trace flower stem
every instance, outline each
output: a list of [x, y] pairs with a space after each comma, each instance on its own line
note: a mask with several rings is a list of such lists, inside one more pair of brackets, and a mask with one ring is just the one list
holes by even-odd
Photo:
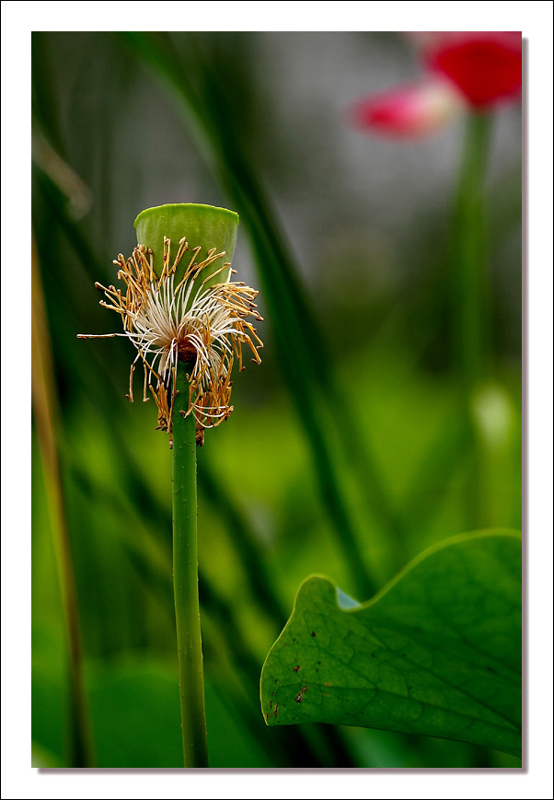
[[203, 662], [198, 587], [197, 510], [196, 425], [193, 414], [185, 417], [179, 412], [187, 410], [189, 393], [186, 375], [188, 365], [181, 362], [177, 380], [177, 395], [175, 399], [173, 415], [173, 570], [178, 656], [181, 717], [184, 767], [208, 767], [204, 694]]
[[467, 525], [471, 528], [486, 525], [482, 484], [482, 461], [473, 411], [473, 404], [481, 381], [486, 371], [486, 354], [488, 349], [487, 314], [487, 284], [484, 209], [484, 183], [490, 144], [491, 114], [473, 111], [468, 117], [464, 153], [460, 174], [455, 214], [454, 240], [456, 265], [454, 306], [455, 310], [457, 362], [461, 378], [460, 394], [463, 422], [471, 455], [466, 486]]

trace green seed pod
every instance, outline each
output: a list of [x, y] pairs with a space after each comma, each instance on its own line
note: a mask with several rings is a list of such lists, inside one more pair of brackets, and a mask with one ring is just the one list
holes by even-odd
[[229, 269], [221, 271], [205, 284], [204, 289], [215, 283], [225, 282], [229, 279], [231, 262], [236, 244], [239, 217], [234, 211], [202, 204], [182, 203], [163, 205], [146, 209], [137, 216], [134, 223], [138, 243], [152, 250], [154, 271], [160, 276], [164, 266], [164, 240], [169, 239], [171, 243], [170, 263], [172, 263], [178, 251], [180, 241], [185, 237], [189, 248], [178, 265], [175, 279], [177, 283], [181, 280], [196, 248], [200, 248], [195, 258], [195, 263], [200, 263], [208, 258], [209, 253], [213, 250], [216, 254], [225, 253], [221, 257], [207, 267], [195, 280], [197, 289], [209, 274], [205, 270], [218, 271], [225, 263], [229, 263]]

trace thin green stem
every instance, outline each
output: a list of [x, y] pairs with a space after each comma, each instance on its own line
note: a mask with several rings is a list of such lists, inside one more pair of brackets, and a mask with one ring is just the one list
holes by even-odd
[[177, 379], [177, 395], [175, 399], [173, 415], [173, 571], [178, 657], [181, 718], [184, 767], [208, 767], [204, 694], [203, 662], [198, 585], [197, 508], [196, 424], [192, 414], [186, 417], [180, 413], [187, 410], [189, 393], [188, 382], [186, 377], [187, 365], [182, 362]]
[[466, 485], [466, 507], [469, 527], [479, 527], [486, 524], [482, 486], [482, 460], [474, 420], [473, 405], [479, 385], [486, 371], [488, 344], [487, 322], [488, 318], [486, 256], [484, 214], [484, 184], [489, 150], [491, 127], [491, 118], [489, 114], [474, 112], [468, 116], [464, 153], [461, 169], [455, 213], [454, 238], [456, 273], [454, 304], [456, 325], [455, 344], [457, 355], [457, 364], [461, 378], [460, 393], [462, 416], [471, 454]]

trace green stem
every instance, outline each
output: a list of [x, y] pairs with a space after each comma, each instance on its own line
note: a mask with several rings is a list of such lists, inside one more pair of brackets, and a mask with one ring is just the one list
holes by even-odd
[[473, 405], [477, 390], [486, 370], [488, 344], [487, 319], [487, 281], [484, 220], [484, 184], [490, 143], [491, 119], [489, 114], [474, 112], [468, 116], [464, 153], [461, 169], [455, 216], [454, 240], [456, 265], [454, 306], [455, 310], [457, 362], [461, 377], [460, 396], [463, 420], [471, 453], [466, 484], [466, 504], [469, 528], [478, 527], [486, 524], [482, 486], [482, 459], [474, 420]]
[[173, 571], [179, 674], [181, 718], [184, 767], [208, 767], [204, 694], [203, 662], [198, 587], [196, 440], [196, 424], [193, 414], [185, 417], [180, 412], [187, 412], [189, 392], [186, 374], [188, 365], [181, 362], [177, 380], [177, 392], [173, 414]]

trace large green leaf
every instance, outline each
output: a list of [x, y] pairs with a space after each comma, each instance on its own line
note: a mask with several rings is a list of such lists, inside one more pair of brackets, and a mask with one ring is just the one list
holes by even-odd
[[262, 671], [261, 684], [262, 711], [268, 725], [293, 724], [311, 721], [367, 727], [459, 740], [487, 746], [516, 755], [521, 753], [521, 536], [511, 531], [489, 531], [452, 538], [420, 555], [374, 598], [361, 606], [346, 596], [327, 577], [311, 576], [300, 586], [291, 618], [268, 655]]

